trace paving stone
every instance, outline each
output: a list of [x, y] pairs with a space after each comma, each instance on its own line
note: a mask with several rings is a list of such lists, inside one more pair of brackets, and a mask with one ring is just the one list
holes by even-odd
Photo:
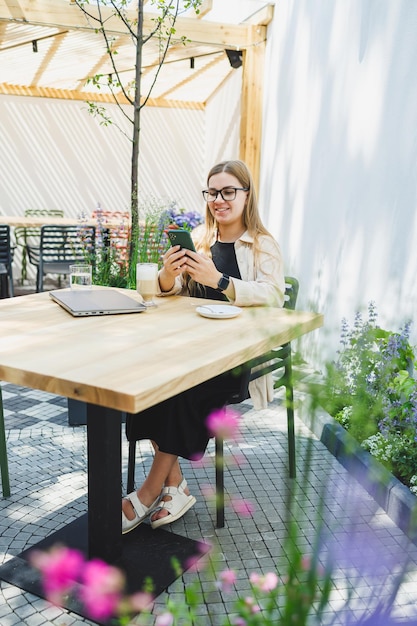
[[[371, 532], [381, 552], [391, 557], [403, 553], [409, 554], [411, 565], [410, 572], [397, 597], [393, 615], [417, 618], [417, 549], [368, 495], [296, 416], [299, 446], [297, 460], [298, 479], [294, 482], [288, 478], [287, 459], [286, 416], [282, 401], [282, 393], [278, 392], [274, 403], [265, 411], [254, 411], [250, 402], [237, 407], [244, 415], [242, 440], [239, 445], [224, 444], [228, 463], [224, 473], [228, 495], [253, 501], [257, 507], [254, 518], [239, 517], [227, 504], [225, 528], [216, 529], [213, 504], [202, 497], [203, 485], [214, 486], [214, 446], [212, 441], [202, 464], [182, 463], [183, 471], [191, 490], [198, 499], [196, 506], [183, 518], [172, 525], [172, 531], [196, 539], [204, 539], [220, 546], [214, 560], [219, 569], [234, 568], [238, 576], [234, 591], [228, 594], [213, 589], [214, 573], [204, 570], [195, 575], [187, 572], [156, 600], [155, 611], [160, 611], [167, 599], [183, 599], [184, 586], [199, 578], [207, 601], [199, 604], [201, 625], [219, 626], [231, 611], [237, 594], [250, 594], [249, 576], [254, 571], [261, 573], [274, 570], [284, 576], [288, 562], [283, 548], [288, 521], [286, 508], [289, 489], [299, 485], [294, 500], [300, 504], [299, 526], [301, 548], [311, 554], [315, 535], [320, 494], [330, 479], [331, 490], [325, 508], [325, 528], [337, 544], [346, 545], [346, 531], [338, 528], [347, 515], [347, 503], [354, 496], [355, 509], [349, 520], [356, 534], [365, 536]], [[86, 450], [86, 427], [68, 427], [67, 404], [66, 398], [2, 383], [5, 411], [12, 496], [0, 501], [0, 564], [87, 510]], [[43, 600], [0, 581], [0, 626], [78, 626], [94, 623], [72, 613], [49, 605]], [[346, 599], [350, 584], [344, 572], [335, 571], [335, 585], [326, 615], [336, 624], [344, 622], [338, 614]], [[365, 578], [355, 581], [357, 591], [354, 595], [358, 613], [372, 600], [373, 585]], [[141, 442], [142, 462], [137, 464], [136, 479], [138, 486], [149, 469], [153, 452], [148, 442]], [[308, 448], [312, 458], [310, 478], [303, 484], [304, 456]], [[123, 438], [123, 479], [125, 485], [128, 453], [126, 442]], [[378, 589], [386, 589], [381, 583]]]

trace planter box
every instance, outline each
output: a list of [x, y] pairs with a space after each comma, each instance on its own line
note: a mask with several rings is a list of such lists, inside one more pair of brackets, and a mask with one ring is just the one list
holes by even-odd
[[394, 522], [407, 536], [413, 543], [417, 544], [417, 497], [366, 450], [337, 422], [326, 412], [319, 408], [313, 418], [307, 413], [305, 408], [300, 407], [300, 417], [306, 425], [322, 442], [336, 458], [358, 481], [362, 485]]

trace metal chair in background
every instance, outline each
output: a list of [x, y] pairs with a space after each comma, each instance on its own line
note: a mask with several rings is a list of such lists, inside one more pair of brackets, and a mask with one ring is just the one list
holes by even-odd
[[77, 226], [58, 226], [46, 225], [41, 227], [40, 243], [39, 247], [28, 245], [27, 250], [30, 263], [37, 267], [36, 288], [37, 293], [43, 291], [43, 284], [44, 276], [48, 274], [66, 275], [70, 274], [69, 265], [79, 263], [89, 263], [94, 264], [95, 254], [95, 227], [83, 225]]
[[[27, 279], [27, 246], [29, 245], [33, 247], [39, 246], [40, 236], [40, 228], [34, 227], [16, 227], [14, 230], [15, 243], [21, 250], [21, 284]], [[64, 211], [59, 209], [29, 209], [24, 211], [25, 217], [42, 217], [46, 216], [57, 217], [64, 217]]]
[[0, 285], [1, 297], [14, 296], [13, 277], [13, 255], [14, 249], [11, 244], [10, 227], [9, 225], [0, 224]]

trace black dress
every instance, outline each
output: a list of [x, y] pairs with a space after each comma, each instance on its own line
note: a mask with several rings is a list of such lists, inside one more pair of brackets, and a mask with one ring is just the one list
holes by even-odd
[[[147, 439], [155, 441], [161, 451], [192, 460], [200, 459], [203, 455], [209, 440], [209, 434], [205, 425], [207, 418], [214, 410], [224, 407], [228, 400], [247, 386], [248, 374], [237, 375], [227, 372], [168, 399], [137, 414], [128, 414], [126, 420], [126, 436], [129, 441]], [[218, 270], [236, 278], [241, 278], [237, 262], [233, 243], [226, 243], [216, 242], [211, 249], [213, 261]], [[199, 285], [190, 295], [200, 297], [222, 300], [227, 300], [225, 295], [209, 287]]]

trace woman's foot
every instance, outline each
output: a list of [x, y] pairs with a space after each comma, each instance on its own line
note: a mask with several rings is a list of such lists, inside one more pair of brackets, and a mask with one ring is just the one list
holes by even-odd
[[172, 523], [184, 515], [196, 502], [195, 497], [190, 494], [186, 481], [184, 478], [178, 486], [167, 486], [163, 488], [160, 499], [158, 508], [155, 509], [151, 517], [151, 527], [155, 529], [161, 526]]
[[147, 518], [152, 513], [160, 498], [160, 493], [157, 498], [148, 505], [141, 501], [138, 496], [138, 492], [134, 491], [126, 496], [122, 501], [122, 534], [126, 534], [135, 528]]

